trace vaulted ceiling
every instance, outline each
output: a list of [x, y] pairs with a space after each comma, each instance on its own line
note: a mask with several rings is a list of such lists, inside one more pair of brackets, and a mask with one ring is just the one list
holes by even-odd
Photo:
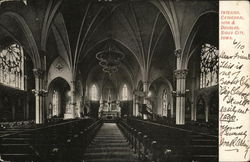
[[[153, 65], [160, 70], [165, 69], [164, 74], [171, 76], [175, 66], [175, 62], [169, 60], [174, 60], [174, 54], [173, 56], [174, 46], [173, 37], [169, 26], [163, 15], [155, 6], [148, 2], [141, 1], [135, 2], [128, 1], [96, 2], [90, 3], [87, 1], [68, 1], [62, 4], [61, 10], [66, 26], [69, 37], [70, 44], [73, 55], [76, 55], [78, 59], [79, 68], [83, 74], [88, 75], [95, 66], [99, 66], [95, 55], [98, 51], [102, 50], [106, 43], [111, 37], [112, 41], [112, 44], [125, 54], [125, 58], [122, 62], [122, 67], [135, 80], [137, 76], [142, 70], [150, 71]], [[166, 63], [168, 64], [168, 68], [166, 68]], [[159, 60], [164, 59], [164, 62]]]
[[[174, 49], [183, 48], [184, 54], [187, 56], [189, 51], [184, 50], [186, 44], [190, 42], [194, 44], [204, 39], [209, 39], [213, 36], [217, 41], [217, 26], [213, 22], [218, 22], [215, 16], [206, 16], [203, 22], [203, 26], [204, 30], [196, 28], [199, 34], [204, 36], [195, 38], [193, 43], [189, 39], [190, 35], [198, 22], [200, 15], [205, 14], [211, 11], [213, 12], [218, 10], [218, 2], [203, 1], [201, 2], [196, 1], [174, 0], [169, 1], [165, 0], [64, 0], [46, 0], [42, 1], [32, 0], [27, 0], [27, 5], [19, 5], [20, 1], [3, 3], [1, 12], [0, 22], [0, 32], [1, 42], [8, 42], [5, 30], [13, 34], [12, 37], [21, 42], [25, 49], [29, 53], [35, 53], [40, 50], [45, 50], [47, 54], [47, 67], [51, 64], [56, 57], [61, 56], [69, 66], [74, 75], [80, 74], [84, 81], [101, 78], [105, 78], [97, 59], [96, 54], [104, 49], [108, 41], [117, 49], [125, 55], [118, 72], [115, 76], [120, 80], [126, 80], [135, 86], [145, 75], [149, 82], [161, 77], [167, 78], [173, 85], [173, 72], [176, 68], [176, 58], [174, 54]], [[9, 11], [16, 12], [21, 15], [19, 22], [12, 18], [18, 15], [8, 14], [1, 14], [5, 12], [4, 10]], [[39, 59], [31, 55], [34, 61]], [[212, 30], [205, 28], [215, 26]], [[36, 43], [37, 49], [35, 47]]]

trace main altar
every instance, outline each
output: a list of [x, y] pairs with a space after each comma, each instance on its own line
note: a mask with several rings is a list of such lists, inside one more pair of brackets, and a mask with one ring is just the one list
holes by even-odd
[[120, 101], [118, 100], [111, 100], [111, 96], [109, 91], [108, 98], [108, 100], [102, 100], [102, 96], [100, 100], [99, 114], [98, 112], [99, 117], [105, 120], [114, 120], [118, 117], [120, 117], [121, 113]]

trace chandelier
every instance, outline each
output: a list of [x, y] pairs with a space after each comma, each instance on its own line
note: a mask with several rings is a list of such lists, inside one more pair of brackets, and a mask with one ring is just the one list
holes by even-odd
[[114, 73], [118, 71], [118, 67], [120, 64], [122, 59], [124, 59], [124, 54], [117, 49], [116, 49], [114, 45], [112, 45], [111, 41], [108, 41], [108, 42], [105, 47], [104, 50], [101, 51], [96, 54], [96, 57], [99, 62], [99, 64], [102, 68], [103, 71], [107, 73], [111, 76]]

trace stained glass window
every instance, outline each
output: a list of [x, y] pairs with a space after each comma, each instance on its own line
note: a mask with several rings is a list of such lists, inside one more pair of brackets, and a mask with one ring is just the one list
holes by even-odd
[[13, 44], [4, 49], [0, 50], [0, 83], [4, 84], [5, 85], [24, 90], [24, 56], [23, 49], [20, 45], [16, 44]]
[[53, 107], [52, 110], [52, 116], [58, 116], [59, 113], [58, 112], [59, 105], [57, 104], [59, 104], [58, 101], [58, 92], [54, 90], [53, 92], [52, 103], [53, 104], [52, 107]]
[[167, 91], [166, 88], [163, 92], [162, 99], [162, 115], [165, 116], [167, 115], [168, 102], [167, 97]]
[[97, 88], [95, 84], [91, 87], [91, 100], [97, 101], [98, 99], [97, 94], [98, 96]]
[[209, 44], [206, 44], [202, 45], [201, 53], [201, 57], [200, 70], [201, 68], [200, 77], [200, 88], [203, 88], [213, 86], [218, 84], [218, 63], [218, 51], [217, 47], [214, 46]]
[[125, 83], [122, 89], [122, 100], [128, 100], [128, 91], [127, 86]]

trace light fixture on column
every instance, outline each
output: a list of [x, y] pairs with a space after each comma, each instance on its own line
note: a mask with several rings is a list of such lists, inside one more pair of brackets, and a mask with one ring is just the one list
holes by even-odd
[[185, 97], [187, 92], [191, 92], [190, 91], [189, 89], [186, 89], [185, 92], [181, 91], [172, 91], [172, 95], [176, 97]]
[[36, 90], [37, 89], [33, 89], [31, 90], [33, 94], [44, 97], [48, 94], [48, 91], [44, 89]]

